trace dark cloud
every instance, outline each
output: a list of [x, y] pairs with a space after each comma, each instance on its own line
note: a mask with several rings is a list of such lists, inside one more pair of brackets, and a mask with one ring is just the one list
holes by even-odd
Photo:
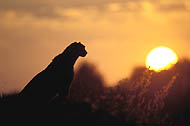
[[17, 0], [12, 1], [10, 0], [0, 0], [0, 10], [2, 13], [8, 11], [13, 11], [18, 13], [16, 14], [22, 15], [26, 14], [30, 14], [34, 16], [43, 17], [55, 17], [59, 16], [55, 13], [54, 13], [53, 9], [54, 9], [53, 5], [52, 5], [47, 1], [48, 2], [44, 2], [46, 1], [42, 2], [34, 0], [33, 1]]
[[21, 9], [33, 8], [48, 7], [65, 7], [74, 8], [92, 6], [100, 6], [111, 3], [125, 3], [129, 1], [134, 1], [132, 2], [141, 1], [139, 0], [98, 0], [94, 1], [90, 0], [85, 0], [81, 1], [77, 0], [68, 0], [70, 1], [64, 0], [63, 1], [57, 0], [45, 0], [41, 1], [35, 0], [30, 1], [20, 0], [13, 0], [15, 1], [9, 0], [0, 0], [1, 4], [0, 7], [3, 8], [8, 8]]
[[[56, 0], [45, 0], [41, 1], [35, 0], [30, 1], [22, 0], [13, 0], [15, 1], [9, 0], [0, 0], [0, 10], [2, 11], [6, 11], [10, 10], [15, 11], [21, 13], [29, 13], [39, 17], [59, 17], [59, 15], [54, 11], [58, 8], [65, 8], [63, 9], [70, 8], [74, 8], [87, 9], [90, 7], [94, 7], [101, 11], [105, 11], [106, 5], [110, 4], [111, 3], [117, 3], [121, 4], [121, 7], [126, 10], [129, 11], [135, 11], [133, 10], [127, 6], [123, 5], [125, 4], [132, 3], [130, 2], [137, 4], [144, 2], [147, 0], [140, 1], [142, 0], [94, 0], [96, 1], [88, 0], [81, 0], [83, 1], [75, 0], [62, 0], [64, 1]], [[159, 10], [167, 11], [180, 10], [189, 10], [183, 1], [177, 4], [178, 3], [174, 3], [162, 4], [158, 1], [154, 1], [152, 2], [148, 0], [147, 1], [157, 6]], [[138, 6], [140, 10], [140, 8], [142, 7]]]
[[187, 7], [184, 3], [179, 3], [181, 4], [172, 4], [164, 5], [160, 5], [158, 6], [158, 10], [166, 12], [167, 10], [167, 12], [176, 11], [189, 11]]
[[[88, 10], [90, 6], [91, 7], [95, 8], [98, 10], [102, 12], [103, 10], [103, 13], [106, 9], [108, 4], [113, 3], [117, 3], [121, 4], [121, 5], [122, 10], [126, 9], [130, 11], [132, 10], [126, 6], [122, 6], [123, 3], [124, 4], [132, 0], [98, 0], [94, 1], [90, 0], [82, 0], [84, 1], [73, 0], [65, 1], [67, 0], [62, 1], [56, 0], [52, 1], [52, 0], [41, 1], [35, 0], [30, 1], [22, 0], [13, 0], [15, 1], [9, 0], [0, 0], [0, 10], [1, 12], [12, 11], [19, 13], [20, 15], [24, 14], [28, 14], [39, 17], [52, 17], [50, 18], [62, 17], [63, 15], [61, 16], [55, 11], [60, 8], [64, 9], [71, 8], [84, 9]], [[134, 3], [140, 0], [133, 0]], [[65, 16], [64, 18], [66, 18]]]
[[[15, 1], [9, 0], [0, 0], [0, 13], [3, 13], [7, 11], [12, 11], [16, 12], [19, 17], [20, 14], [20, 16], [28, 14], [40, 18], [61, 18], [65, 20], [65, 19], [70, 18], [66, 16], [68, 15], [61, 14], [56, 11], [58, 9], [63, 9], [64, 12], [64, 10], [69, 8], [80, 9], [88, 11], [89, 8], [94, 9], [101, 12], [109, 12], [108, 7], [107, 5], [117, 3], [115, 4], [119, 4], [120, 8], [120, 11], [125, 12], [123, 11], [132, 12], [141, 11], [143, 7], [142, 3], [146, 1], [145, 0], [142, 1], [138, 0], [94, 0], [96, 1], [88, 0], [81, 0], [83, 1], [75, 0], [62, 0], [64, 1], [56, 0], [45, 0], [41, 1], [35, 0], [30, 1], [22, 0], [13, 0]], [[155, 2], [147, 1], [145, 2], [149, 2], [155, 6], [159, 11], [177, 11], [188, 10], [187, 6], [183, 2], [176, 4], [177, 3], [161, 4], [159, 1]], [[133, 3], [133, 6], [131, 6], [131, 3]]]

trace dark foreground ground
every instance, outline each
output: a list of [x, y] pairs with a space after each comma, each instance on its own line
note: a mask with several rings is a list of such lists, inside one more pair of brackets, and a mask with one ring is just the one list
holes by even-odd
[[[161, 124], [152, 122], [149, 124], [144, 123], [140, 124], [135, 120], [129, 120], [127, 121], [116, 117], [103, 110], [99, 109], [96, 110], [92, 108], [90, 104], [88, 103], [84, 103], [68, 101], [64, 102], [62, 101], [60, 102], [56, 101], [49, 104], [26, 104], [23, 102], [18, 102], [18, 98], [17, 94], [13, 94], [11, 95], [2, 97], [0, 100], [0, 104], [1, 120], [2, 124], [27, 125], [47, 125], [45, 124], [52, 125], [74, 126], [129, 126], [166, 126]], [[190, 126], [189, 121], [185, 122], [179, 121], [181, 122], [171, 124], [171, 126]], [[187, 119], [183, 119], [183, 117], [189, 118], [188, 113], [187, 111], [187, 115], [183, 116], [181, 120], [189, 120]], [[176, 121], [180, 120], [176, 117]], [[169, 126], [170, 126], [168, 122], [167, 126]]]
[[0, 102], [1, 122], [5, 123], [6, 124], [12, 123], [16, 125], [24, 124], [27, 125], [41, 125], [48, 124], [53, 125], [74, 126], [124, 126], [128, 126], [128, 125], [132, 126], [134, 124], [128, 124], [125, 122], [118, 119], [113, 116], [102, 110], [96, 110], [92, 109], [91, 105], [87, 103], [75, 103], [70, 101], [64, 102], [53, 102], [49, 104], [26, 104], [23, 102], [18, 102], [17, 94], [12, 94], [14, 95], [5, 96], [1, 98]]
[[18, 100], [17, 92], [6, 94], [0, 96], [0, 125], [2, 124], [25, 125], [43, 125], [48, 124], [52, 125], [75, 126], [81, 125], [82, 126], [190, 126], [190, 60], [185, 59], [177, 64], [171, 69], [157, 73], [149, 70], [143, 67], [136, 68], [130, 78], [127, 78], [119, 81], [115, 87], [105, 87], [101, 75], [92, 64], [83, 64], [76, 73], [72, 84], [68, 101], [55, 101], [50, 104], [38, 104], [38, 102], [27, 104], [22, 101]]

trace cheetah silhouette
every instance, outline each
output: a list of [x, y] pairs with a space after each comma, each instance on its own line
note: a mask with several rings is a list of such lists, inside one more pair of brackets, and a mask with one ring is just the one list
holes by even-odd
[[63, 99], [67, 97], [69, 93], [69, 88], [71, 83], [74, 76], [74, 65], [79, 56], [84, 57], [86, 56], [87, 52], [84, 45], [79, 42], [74, 42], [68, 46], [61, 54], [57, 55], [49, 65], [42, 71], [35, 76], [24, 88], [20, 93], [21, 99], [30, 103], [49, 103], [57, 95]]

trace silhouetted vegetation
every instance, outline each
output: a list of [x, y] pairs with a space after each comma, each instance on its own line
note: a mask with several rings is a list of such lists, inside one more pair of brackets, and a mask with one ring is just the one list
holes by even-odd
[[[9, 95], [2, 95], [0, 101], [1, 109], [8, 108], [8, 110], [6, 111], [15, 110], [28, 115], [32, 113], [37, 116], [33, 118], [41, 117], [39, 118], [45, 117], [46, 120], [40, 119], [46, 122], [50, 122], [53, 120], [57, 122], [61, 122], [61, 124], [80, 125], [98, 126], [103, 125], [128, 126], [190, 126], [189, 114], [190, 112], [190, 60], [186, 59], [182, 59], [171, 69], [159, 72], [151, 71], [143, 67], [136, 68], [130, 78], [124, 79], [118, 82], [117, 86], [113, 87], [106, 87], [101, 74], [97, 71], [95, 66], [89, 63], [83, 63], [76, 72], [71, 87], [69, 96], [67, 102], [56, 101], [56, 99], [46, 106], [40, 106], [40, 104], [36, 106], [31, 105], [27, 106], [20, 101], [16, 93]], [[26, 110], [23, 112], [20, 110]]]

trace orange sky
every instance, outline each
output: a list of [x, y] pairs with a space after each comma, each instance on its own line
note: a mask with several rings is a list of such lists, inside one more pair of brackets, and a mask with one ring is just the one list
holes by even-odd
[[80, 58], [76, 65], [85, 60], [87, 60], [95, 64], [104, 76], [108, 84], [111, 84], [123, 78], [128, 77], [135, 66], [140, 65], [144, 66], [146, 56], [151, 49], [158, 46], [167, 46], [176, 52], [179, 57], [186, 57], [190, 58], [190, 35], [190, 0], [93, 0], [80, 0], [45, 0], [41, 1], [37, 0], [28, 1], [24, 0], [0, 0], [0, 55], [1, 59], [0, 66], [0, 91], [15, 90], [19, 90], [31, 80], [33, 76], [42, 70], [51, 62], [52, 58], [64, 50], [71, 42], [80, 41], [85, 44], [88, 51], [88, 54], [86, 58]]

